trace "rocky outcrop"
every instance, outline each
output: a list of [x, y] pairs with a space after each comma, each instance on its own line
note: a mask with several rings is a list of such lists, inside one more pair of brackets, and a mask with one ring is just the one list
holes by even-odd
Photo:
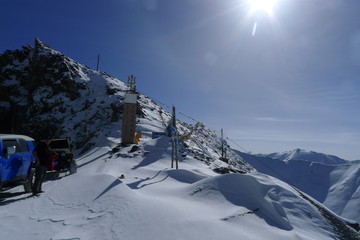
[[[26, 134], [38, 138], [45, 136], [51, 136], [58, 137], [72, 133], [75, 144], [78, 148], [84, 147], [89, 139], [89, 135], [93, 135], [97, 133], [85, 134], [87, 124], [103, 124], [120, 119], [121, 109], [120, 104], [127, 86], [121, 81], [106, 74], [94, 71], [76, 62], [62, 53], [51, 48], [36, 37], [34, 47], [27, 45], [18, 50], [8, 50], [0, 55], [0, 122], [0, 133], [17, 133]], [[109, 101], [108, 95], [115, 96]], [[102, 96], [97, 97], [98, 93]]]

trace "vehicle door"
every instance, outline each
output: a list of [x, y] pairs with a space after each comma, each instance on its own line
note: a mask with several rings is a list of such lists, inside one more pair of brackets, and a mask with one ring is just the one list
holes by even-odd
[[[19, 145], [17, 139], [4, 139], [2, 140], [3, 144], [3, 154], [2, 173], [1, 180], [4, 181], [10, 180], [19, 176], [20, 176], [20, 170], [22, 167], [22, 158], [21, 154], [18, 153], [19, 149]], [[15, 148], [15, 153], [11, 154], [8, 154], [7, 149], [10, 147]]]
[[31, 164], [34, 159], [33, 155], [32, 154], [33, 149], [30, 149], [29, 145], [24, 139], [20, 138], [18, 140], [19, 147], [19, 151], [16, 153], [21, 161], [21, 165], [19, 171], [18, 176], [26, 175], [27, 174]]

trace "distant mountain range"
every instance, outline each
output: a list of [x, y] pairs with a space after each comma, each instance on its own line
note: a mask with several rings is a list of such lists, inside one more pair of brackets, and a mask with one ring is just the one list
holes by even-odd
[[280, 153], [262, 154], [257, 154], [257, 156], [262, 157], [269, 157], [269, 158], [281, 160], [286, 162], [294, 160], [300, 160], [314, 162], [333, 165], [346, 163], [349, 161], [340, 158], [336, 156], [320, 153], [312, 151], [308, 151], [301, 149], [293, 149], [295, 150]]
[[360, 161], [348, 161], [331, 155], [298, 149], [287, 152], [279, 153], [252, 155], [238, 151], [236, 151], [239, 155], [258, 171], [278, 178], [292, 185], [311, 196], [323, 204], [336, 213], [345, 218], [352, 219], [360, 222], [360, 165]]

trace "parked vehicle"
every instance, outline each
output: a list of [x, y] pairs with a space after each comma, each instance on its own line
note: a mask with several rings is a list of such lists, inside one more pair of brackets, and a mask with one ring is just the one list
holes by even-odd
[[34, 165], [35, 159], [32, 153], [35, 147], [35, 140], [32, 138], [24, 135], [4, 134], [0, 134], [0, 189], [10, 186], [17, 186], [15, 185], [23, 184], [25, 192], [31, 192], [31, 188], [34, 180]]
[[48, 168], [48, 170], [53, 171], [51, 170], [60, 171], [67, 170], [72, 174], [76, 172], [77, 171], [77, 167], [75, 162], [73, 158], [72, 147], [70, 143], [69, 139], [52, 139], [49, 147], [54, 154], [52, 155], [51, 160], [52, 160], [51, 164]]

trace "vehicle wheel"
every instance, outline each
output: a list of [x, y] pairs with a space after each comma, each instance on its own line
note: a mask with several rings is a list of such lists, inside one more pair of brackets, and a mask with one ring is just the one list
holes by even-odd
[[26, 193], [32, 192], [32, 187], [34, 183], [35, 179], [35, 169], [33, 168], [31, 168], [27, 177], [26, 181], [23, 186]]
[[72, 174], [73, 174], [77, 172], [77, 166], [74, 160], [73, 159], [70, 163], [69, 170], [71, 175]]

